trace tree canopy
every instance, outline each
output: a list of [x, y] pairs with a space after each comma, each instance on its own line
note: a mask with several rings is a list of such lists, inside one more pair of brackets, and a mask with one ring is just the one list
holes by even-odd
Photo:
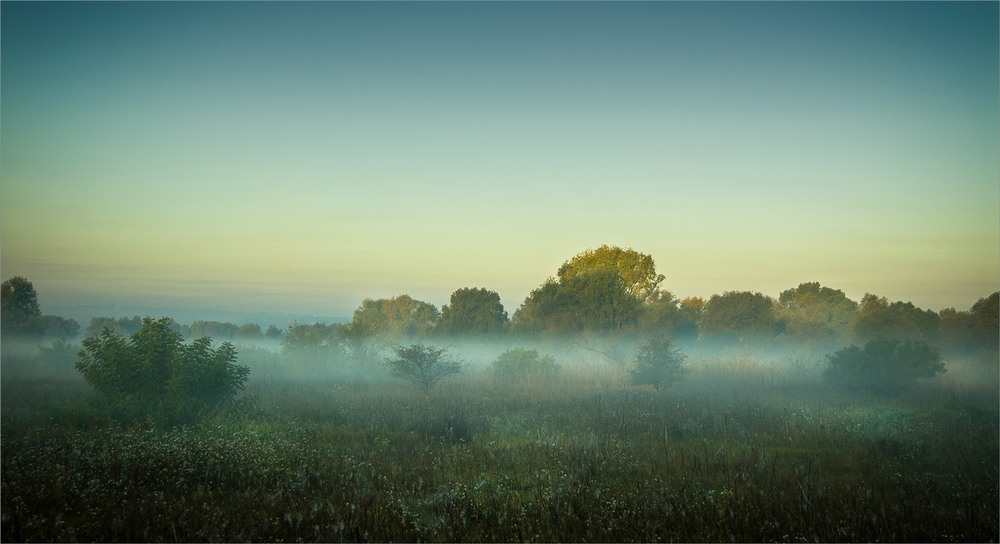
[[168, 424], [185, 423], [210, 414], [232, 400], [245, 385], [250, 371], [248, 367], [236, 364], [237, 354], [232, 344], [224, 343], [214, 350], [210, 338], [202, 337], [185, 346], [181, 334], [171, 329], [172, 320], [166, 318], [155, 320], [145, 318], [140, 330], [127, 339], [106, 328], [99, 336], [84, 338], [76, 367], [86, 381], [117, 408], [120, 416], [134, 421], [149, 418], [154, 421]]
[[4, 334], [24, 334], [34, 332], [31, 321], [42, 316], [36, 292], [31, 282], [20, 276], [16, 276], [4, 282], [0, 288], [0, 325]]
[[352, 321], [346, 325], [342, 331], [342, 336], [349, 352], [356, 361], [368, 363], [376, 362], [384, 350], [403, 342], [428, 337], [436, 327], [440, 318], [440, 314], [435, 306], [429, 303], [417, 300], [406, 294], [386, 299], [365, 299], [360, 307], [355, 310]]
[[852, 326], [854, 337], [860, 341], [867, 341], [879, 338], [917, 339], [930, 340], [936, 337], [940, 326], [938, 313], [928, 310], [923, 310], [915, 306], [910, 302], [889, 302], [887, 298], [868, 293], [862, 299], [857, 310], [853, 315]]
[[637, 350], [634, 366], [630, 371], [633, 385], [652, 385], [658, 392], [661, 386], [668, 387], [687, 374], [689, 370], [683, 365], [687, 357], [674, 344], [674, 337], [660, 336], [650, 336]]
[[405, 347], [395, 347], [396, 358], [387, 359], [385, 363], [389, 368], [392, 375], [412, 382], [420, 386], [424, 391], [428, 391], [439, 381], [445, 377], [459, 372], [463, 366], [461, 362], [447, 359], [443, 356], [447, 350], [442, 348], [435, 348], [421, 344], [416, 344]]
[[561, 283], [570, 279], [593, 271], [602, 269], [615, 271], [620, 275], [628, 293], [640, 300], [644, 300], [654, 292], [659, 284], [663, 281], [664, 276], [657, 274], [654, 262], [651, 256], [636, 251], [630, 248], [624, 249], [617, 246], [603, 245], [597, 248], [581, 252], [565, 263], [558, 269], [558, 277]]
[[945, 371], [945, 366], [939, 350], [922, 341], [910, 339], [903, 340], [880, 338], [865, 344], [863, 348], [853, 345], [827, 356], [828, 365], [824, 375], [830, 382], [849, 388], [858, 389], [866, 389], [878, 394], [889, 394], [901, 392], [912, 385], [916, 380], [931, 378]]
[[516, 332], [530, 334], [549, 333], [614, 332], [635, 324], [641, 303], [635, 296], [628, 292], [625, 282], [617, 271], [609, 268], [598, 268], [587, 272], [574, 275], [558, 282], [551, 279], [530, 294], [515, 314], [512, 326]]
[[846, 340], [849, 336], [851, 319], [858, 306], [856, 302], [849, 299], [842, 291], [826, 287], [817, 282], [802, 283], [795, 288], [783, 291], [778, 298], [780, 318], [785, 322], [785, 334], [797, 340], [808, 342], [821, 342], [832, 343]]
[[740, 291], [729, 291], [719, 295], [713, 295], [706, 304], [700, 318], [701, 331], [715, 335], [756, 336], [773, 337], [775, 323], [774, 300], [758, 292]]
[[484, 288], [463, 288], [455, 291], [450, 298], [450, 304], [442, 307], [441, 316], [436, 328], [438, 333], [445, 335], [496, 335], [505, 332], [509, 322], [508, 314], [504, 309], [499, 294]]

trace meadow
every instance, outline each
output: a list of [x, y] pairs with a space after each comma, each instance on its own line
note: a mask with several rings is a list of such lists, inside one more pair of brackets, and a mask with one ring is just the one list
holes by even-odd
[[611, 363], [560, 361], [564, 368], [554, 377], [498, 382], [475, 366], [425, 393], [407, 382], [274, 370], [276, 364], [293, 364], [270, 351], [247, 349], [240, 360], [253, 368], [246, 401], [236, 410], [205, 423], [177, 428], [121, 427], [93, 402], [90, 387], [73, 374], [18, 375], [6, 359], [2, 390], [2, 540], [7, 541], [752, 541], [998, 541], [998, 469], [1000, 421], [995, 367], [949, 361], [949, 373], [896, 397], [834, 391], [819, 379], [821, 358], [803, 355], [767, 356], [736, 351], [690, 358], [692, 373], [667, 391], [629, 385], [625, 368]]

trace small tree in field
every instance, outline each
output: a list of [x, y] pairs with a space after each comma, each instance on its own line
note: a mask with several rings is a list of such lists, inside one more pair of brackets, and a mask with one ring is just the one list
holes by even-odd
[[503, 381], [542, 379], [553, 377], [558, 371], [560, 367], [552, 356], [540, 356], [537, 350], [528, 350], [521, 348], [514, 348], [506, 351], [497, 357], [491, 364], [489, 368], [490, 373], [497, 379]]
[[892, 394], [901, 392], [912, 385], [916, 380], [931, 378], [946, 370], [939, 350], [923, 341], [913, 340], [895, 340], [880, 338], [866, 343], [863, 348], [852, 345], [827, 356], [828, 365], [823, 376], [830, 382], [850, 389], [866, 389], [878, 394]]
[[635, 357], [635, 365], [630, 372], [633, 384], [638, 385], [651, 384], [657, 392], [662, 385], [668, 387], [691, 371], [683, 365], [687, 357], [674, 344], [674, 337], [655, 336], [649, 338], [639, 347]]
[[127, 339], [105, 328], [100, 335], [85, 338], [76, 367], [86, 381], [117, 408], [122, 417], [137, 420], [147, 418], [167, 424], [185, 423], [207, 415], [229, 403], [244, 386], [250, 371], [248, 367], [235, 364], [237, 357], [234, 346], [227, 342], [213, 350], [210, 337], [203, 337], [188, 345], [183, 344], [181, 335], [170, 328], [172, 321], [167, 318], [156, 320], [145, 318], [140, 330]]
[[445, 377], [459, 372], [464, 364], [460, 362], [442, 358], [447, 349], [438, 349], [421, 344], [415, 344], [407, 347], [395, 347], [396, 359], [388, 359], [384, 362], [389, 368], [392, 375], [414, 382], [426, 391], [430, 390], [436, 382]]

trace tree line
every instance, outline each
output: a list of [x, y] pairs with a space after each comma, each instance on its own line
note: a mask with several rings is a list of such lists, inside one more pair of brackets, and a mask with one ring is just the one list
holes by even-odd
[[[858, 303], [841, 291], [811, 281], [783, 291], [775, 298], [752, 291], [729, 291], [709, 297], [679, 298], [663, 287], [664, 276], [658, 273], [651, 257], [631, 249], [605, 245], [573, 256], [529, 295], [510, 317], [497, 292], [479, 286], [454, 290], [447, 305], [440, 307], [404, 294], [392, 298], [364, 299], [349, 323], [292, 323], [285, 329], [200, 320], [189, 325], [171, 324], [172, 330], [186, 337], [208, 336], [221, 340], [279, 340], [286, 351], [318, 354], [336, 352], [362, 361], [375, 360], [392, 347], [424, 340], [527, 338], [559, 338], [587, 336], [672, 336], [683, 341], [702, 339], [730, 343], [778, 342], [826, 350], [852, 343], [863, 344], [879, 338], [923, 341], [953, 355], [970, 355], [982, 350], [998, 350], [998, 292], [980, 299], [967, 310], [947, 309], [936, 312], [868, 293]], [[77, 336], [80, 327], [74, 320], [42, 315], [31, 282], [17, 276], [3, 283], [2, 333], [54, 338]], [[125, 336], [139, 331], [142, 321], [138, 316], [131, 318], [93, 317], [85, 332], [87, 337], [99, 335], [104, 328]]]

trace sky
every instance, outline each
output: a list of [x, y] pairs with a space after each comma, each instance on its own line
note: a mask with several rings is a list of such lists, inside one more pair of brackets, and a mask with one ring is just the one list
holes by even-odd
[[930, 309], [967, 308], [1000, 284], [1000, 6], [997, 2], [777, 3], [679, 3], [2, 2], [0, 9], [0, 275], [32, 280], [44, 312], [84, 305], [350, 316], [363, 299], [407, 295], [441, 306], [457, 288], [482, 287], [497, 291], [510, 314], [571, 256], [606, 243], [652, 255], [669, 291], [682, 298], [746, 289], [771, 295], [813, 280], [858, 300], [867, 292]]

